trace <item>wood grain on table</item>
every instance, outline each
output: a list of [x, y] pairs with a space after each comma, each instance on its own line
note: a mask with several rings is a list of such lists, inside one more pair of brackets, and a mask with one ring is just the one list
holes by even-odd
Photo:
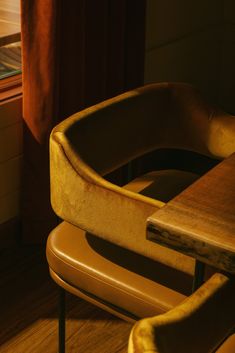
[[220, 269], [233, 273], [235, 273], [235, 153], [228, 158], [220, 163], [173, 199], [162, 208], [149, 217], [147, 223], [147, 238], [165, 246], [175, 249]]

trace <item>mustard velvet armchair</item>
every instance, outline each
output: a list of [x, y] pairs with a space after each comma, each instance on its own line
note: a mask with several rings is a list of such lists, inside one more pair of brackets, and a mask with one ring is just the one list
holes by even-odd
[[164, 314], [154, 317], [143, 319], [135, 324], [130, 335], [128, 349], [128, 353], [213, 353], [231, 353], [235, 352], [235, 336], [234, 332], [235, 322], [235, 310], [234, 301], [235, 283], [234, 278], [230, 278], [223, 274], [216, 273], [204, 284], [195, 292], [182, 303], [175, 308]]
[[161, 314], [178, 305], [190, 294], [194, 267], [194, 259], [146, 240], [146, 219], [200, 176], [193, 171], [171, 169], [159, 170], [156, 164], [150, 171], [143, 162], [138, 176], [121, 187], [106, 179], [107, 174], [128, 163], [157, 149], [172, 148], [187, 150], [216, 159], [223, 159], [235, 151], [235, 117], [222, 112], [206, 102], [195, 89], [188, 85], [172, 83], [163, 83], [144, 86], [98, 104], [68, 118], [53, 129], [50, 140], [51, 185], [51, 200], [53, 208], [63, 222], [51, 232], [47, 244], [47, 257], [51, 276], [61, 288], [60, 343], [60, 352], [64, 352], [64, 289], [95, 304], [116, 315], [132, 322], [140, 318]]

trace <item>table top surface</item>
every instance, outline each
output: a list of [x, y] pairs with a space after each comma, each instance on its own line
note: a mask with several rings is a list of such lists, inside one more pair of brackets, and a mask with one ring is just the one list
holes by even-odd
[[231, 273], [235, 273], [235, 153], [220, 163], [169, 202], [162, 208], [149, 217], [147, 221], [147, 238], [165, 246], [175, 249], [213, 266]]

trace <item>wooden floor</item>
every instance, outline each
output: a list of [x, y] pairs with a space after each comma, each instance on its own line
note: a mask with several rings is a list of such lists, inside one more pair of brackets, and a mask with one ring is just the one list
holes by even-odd
[[[36, 247], [20, 247], [22, 248], [9, 249], [0, 251], [0, 353], [57, 353], [57, 287], [49, 277], [47, 265], [44, 253], [44, 249]], [[68, 294], [67, 297], [67, 313], [68, 317], [67, 324], [67, 353], [127, 353], [127, 343], [131, 325], [106, 313], [99, 309], [83, 301]]]

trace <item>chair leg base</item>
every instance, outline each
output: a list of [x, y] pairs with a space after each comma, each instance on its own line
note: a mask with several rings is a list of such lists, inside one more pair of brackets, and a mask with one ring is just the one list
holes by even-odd
[[204, 282], [205, 264], [201, 262], [198, 260], [196, 260], [195, 265], [194, 279], [193, 280], [192, 293], [198, 289], [203, 283]]
[[66, 304], [65, 299], [66, 294], [64, 289], [60, 287], [59, 290], [59, 313], [58, 332], [58, 337], [59, 353], [65, 353], [65, 330], [65, 318]]

